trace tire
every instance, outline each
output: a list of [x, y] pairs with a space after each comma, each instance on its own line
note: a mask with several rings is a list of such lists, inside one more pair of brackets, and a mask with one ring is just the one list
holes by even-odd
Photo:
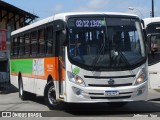
[[128, 102], [108, 102], [107, 104], [112, 107], [121, 107], [125, 106]]
[[63, 107], [63, 103], [57, 100], [56, 101], [56, 96], [55, 87], [52, 81], [48, 82], [45, 88], [44, 95], [45, 102], [46, 104], [49, 108], [50, 109], [61, 109]]
[[19, 78], [19, 96], [21, 99], [22, 100], [27, 100], [28, 98], [28, 92], [24, 91], [23, 87], [23, 83], [21, 75]]

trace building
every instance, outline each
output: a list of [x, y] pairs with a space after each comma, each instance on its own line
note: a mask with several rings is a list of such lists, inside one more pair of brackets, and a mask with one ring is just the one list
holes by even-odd
[[14, 6], [1, 0], [0, 1], [0, 67], [0, 86], [3, 83], [8, 83], [9, 81], [9, 65], [10, 47], [10, 35], [12, 31], [20, 28], [30, 24], [37, 18], [39, 17]]
[[18, 29], [27, 25], [31, 23], [37, 18], [39, 17], [23, 10], [12, 5], [1, 0], [0, 1], [0, 28], [5, 29], [9, 30], [7, 31], [12, 31]]
[[37, 17], [38, 19], [38, 16], [34, 15], [19, 8], [12, 5], [1, 0], [0, 1], [0, 29], [6, 29], [7, 31], [7, 49], [11, 49], [9, 48], [10, 40], [10, 34], [12, 31], [20, 28], [30, 24], [35, 21]]

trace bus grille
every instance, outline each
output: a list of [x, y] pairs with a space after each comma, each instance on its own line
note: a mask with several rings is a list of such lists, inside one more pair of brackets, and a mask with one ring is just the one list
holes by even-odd
[[[87, 93], [90, 95], [104, 95], [104, 93]], [[122, 92], [118, 94], [122, 95], [127, 94], [132, 94], [134, 92]]]
[[130, 96], [124, 96], [112, 97], [89, 97], [92, 99], [119, 99], [130, 98], [132, 96], [128, 95]]
[[128, 86], [132, 86], [132, 83], [127, 83], [125, 84], [115, 84], [111, 85], [107, 84], [88, 84], [88, 86], [95, 87], [117, 87]]

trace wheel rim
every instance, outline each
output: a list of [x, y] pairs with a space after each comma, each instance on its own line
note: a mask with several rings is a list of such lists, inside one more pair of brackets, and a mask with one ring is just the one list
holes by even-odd
[[50, 104], [54, 106], [58, 104], [58, 101], [56, 99], [55, 89], [53, 85], [52, 87], [49, 88], [48, 93], [48, 99], [50, 103]]
[[21, 97], [23, 93], [23, 88], [21, 78], [20, 80], [20, 93]]

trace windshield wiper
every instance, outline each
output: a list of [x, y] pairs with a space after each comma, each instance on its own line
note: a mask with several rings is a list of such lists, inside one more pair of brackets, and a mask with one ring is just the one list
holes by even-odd
[[95, 68], [97, 64], [99, 59], [100, 59], [101, 55], [102, 51], [103, 52], [105, 46], [104, 42], [99, 50], [98, 54], [94, 60], [93, 61], [92, 65], [90, 66], [92, 66], [92, 70], [95, 71]]
[[[117, 56], [121, 55], [120, 56], [125, 64], [130, 65], [131, 65], [123, 54], [121, 50], [119, 50], [117, 51], [119, 55]], [[118, 61], [117, 60], [117, 62], [118, 62]]]
[[131, 65], [123, 54], [122, 51], [119, 51], [119, 52], [122, 57], [122, 58], [126, 64]]

